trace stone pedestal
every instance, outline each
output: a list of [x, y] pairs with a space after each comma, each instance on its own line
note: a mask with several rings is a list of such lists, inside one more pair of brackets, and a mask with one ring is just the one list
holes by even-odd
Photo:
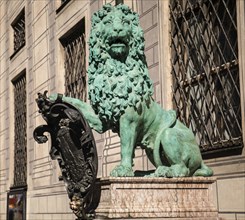
[[176, 220], [178, 219], [185, 220], [189, 219], [202, 220], [211, 220], [218, 219], [218, 215], [214, 200], [213, 185], [216, 181], [215, 178], [192, 177], [190, 178], [148, 178], [138, 177], [114, 178], [111, 177], [107, 178], [103, 178], [97, 183], [101, 192], [99, 205], [96, 210], [97, 219], [107, 218], [112, 219], [167, 219], [171, 218]]

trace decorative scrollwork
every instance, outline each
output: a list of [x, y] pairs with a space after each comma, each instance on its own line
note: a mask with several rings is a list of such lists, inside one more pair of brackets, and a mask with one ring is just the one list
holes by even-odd
[[47, 96], [47, 90], [43, 94], [39, 93], [36, 101], [39, 108], [39, 111], [44, 119], [47, 123], [47, 125], [41, 125], [35, 129], [33, 135], [35, 140], [39, 143], [45, 143], [48, 139], [44, 133], [47, 132], [51, 134], [51, 146], [50, 155], [52, 159], [58, 161], [62, 174], [61, 179], [65, 182], [68, 195], [71, 201], [70, 206], [76, 216], [80, 219], [87, 219], [91, 218], [93, 211], [93, 189], [97, 173], [97, 168], [98, 164], [97, 153], [94, 138], [91, 130], [88, 124], [84, 118], [81, 112], [77, 110], [74, 106], [62, 102], [62, 96], [60, 93], [55, 101], [51, 101]]

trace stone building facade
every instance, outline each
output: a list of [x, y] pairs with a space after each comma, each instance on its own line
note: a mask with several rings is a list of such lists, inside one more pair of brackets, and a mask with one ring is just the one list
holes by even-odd
[[[35, 127], [44, 123], [38, 111], [35, 101], [38, 92], [48, 90], [49, 94], [59, 92], [81, 97], [86, 100], [86, 70], [88, 63], [88, 49], [87, 44], [90, 28], [91, 15], [106, 3], [116, 4], [122, 2], [128, 5], [140, 15], [140, 21], [145, 37], [145, 50], [150, 76], [154, 85], [154, 99], [166, 109], [175, 108], [178, 112], [180, 119], [190, 126], [196, 134], [206, 162], [214, 171], [217, 183], [214, 187], [220, 217], [231, 220], [245, 220], [245, 151], [243, 147], [245, 138], [245, 18], [245, 2], [241, 0], [206, 0], [200, 1], [184, 0], [180, 1], [170, 0], [60, 0], [53, 1], [43, 0], [25, 0], [23, 1], [0, 1], [0, 219], [5, 220], [7, 215], [7, 196], [10, 189], [23, 188], [26, 193], [26, 219], [31, 220], [46, 219], [75, 219], [69, 208], [67, 195], [63, 183], [58, 180], [60, 173], [56, 161], [52, 161], [49, 156], [49, 143], [40, 145], [35, 142], [32, 134]], [[95, 133], [99, 159], [99, 170], [98, 177], [108, 176], [111, 170], [120, 160], [120, 144], [118, 136], [108, 131], [101, 135]], [[148, 170], [153, 168], [141, 149], [137, 149], [134, 161], [136, 169]], [[84, 75], [78, 86], [73, 84], [74, 75]], [[69, 54], [73, 54], [78, 72], [69, 72], [76, 65], [71, 62]], [[75, 56], [74, 50], [78, 50], [81, 55]]]

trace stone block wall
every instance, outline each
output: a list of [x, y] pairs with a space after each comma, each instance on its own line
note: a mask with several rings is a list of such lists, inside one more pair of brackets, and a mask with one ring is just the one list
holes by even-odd
[[[6, 210], [7, 192], [13, 183], [14, 159], [14, 101], [12, 80], [16, 78], [22, 71], [26, 69], [27, 85], [27, 181], [28, 186], [27, 197], [27, 220], [42, 219], [71, 219], [75, 218], [69, 209], [68, 200], [63, 183], [58, 181], [60, 173], [58, 164], [50, 159], [49, 154], [50, 143], [39, 145], [33, 139], [32, 133], [35, 127], [44, 123], [37, 110], [35, 99], [37, 93], [47, 90], [51, 93], [58, 92], [63, 94], [65, 90], [64, 69], [64, 48], [59, 40], [78, 22], [85, 18], [85, 34], [88, 40], [90, 29], [90, 21], [91, 15], [106, 3], [115, 4], [115, 0], [70, 0], [60, 12], [55, 11], [61, 6], [61, 0], [53, 1], [46, 0], [38, 1], [23, 0], [25, 1], [0, 1], [0, 220], [6, 220]], [[140, 23], [144, 31], [145, 39], [145, 52], [151, 78], [154, 84], [154, 99], [162, 105], [167, 107], [171, 106], [171, 77], [168, 64], [169, 51], [168, 12], [168, 2], [159, 0], [125, 0], [124, 2], [140, 15]], [[245, 220], [245, 188], [245, 159], [244, 150], [240, 155], [211, 159], [206, 161], [214, 170], [217, 180], [216, 193], [220, 217], [230, 220]], [[120, 161], [120, 141], [118, 136], [110, 131], [101, 135], [94, 132], [98, 151], [99, 163], [98, 177], [107, 177], [110, 172]], [[11, 27], [12, 22], [23, 8], [25, 8], [26, 17], [26, 45], [11, 60], [10, 57], [13, 53], [13, 31]], [[153, 168], [142, 149], [136, 149], [135, 160], [134, 170], [147, 170]], [[244, 68], [241, 68], [241, 89], [245, 88], [244, 65], [244, 59], [240, 59]], [[239, 9], [240, 27], [243, 27], [244, 13], [242, 5]], [[241, 6], [244, 1], [237, 1]], [[244, 100], [245, 94], [243, 89], [242, 96]], [[244, 111], [243, 113], [243, 125], [244, 123]]]
[[[69, 201], [63, 183], [58, 181], [58, 177], [60, 172], [56, 161], [51, 161], [49, 154], [50, 143], [40, 145], [35, 142], [33, 138], [33, 131], [36, 126], [45, 123], [38, 112], [35, 100], [38, 92], [43, 92], [48, 89], [49, 93], [60, 92], [64, 92], [64, 71], [59, 75], [59, 70], [64, 68], [64, 64], [56, 57], [61, 55], [58, 33], [62, 33], [62, 29], [66, 28], [70, 28], [72, 24], [79, 15], [81, 19], [85, 16], [76, 5], [72, 7], [72, 11], [66, 12], [72, 16], [64, 15], [62, 19], [55, 11], [59, 6], [58, 1], [43, 1], [1, 1], [0, 5], [1, 11], [1, 17], [0, 21], [1, 33], [0, 39], [1, 49], [0, 62], [1, 66], [0, 79], [0, 98], [1, 102], [0, 115], [1, 124], [0, 131], [0, 159], [1, 163], [0, 172], [0, 219], [6, 219], [7, 201], [7, 192], [13, 183], [14, 161], [14, 125], [13, 86], [11, 81], [17, 77], [24, 70], [26, 71], [27, 109], [27, 183], [28, 187], [27, 194], [27, 219], [74, 219], [74, 216], [69, 209]], [[13, 53], [13, 31], [10, 24], [24, 7], [25, 13], [25, 22], [26, 44], [11, 60], [10, 57]]]

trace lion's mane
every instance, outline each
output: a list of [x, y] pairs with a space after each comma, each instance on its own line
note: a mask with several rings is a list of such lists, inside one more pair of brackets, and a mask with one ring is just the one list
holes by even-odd
[[[139, 25], [139, 16], [127, 6], [123, 5], [118, 5], [113, 7], [109, 4], [103, 6], [103, 8], [94, 14], [92, 18], [92, 25], [89, 42], [90, 53], [89, 56], [88, 80], [89, 88], [89, 98], [93, 108], [103, 122], [107, 124], [108, 126], [117, 130], [118, 122], [120, 117], [125, 111], [128, 106], [136, 108], [138, 103], [150, 99], [153, 93], [152, 83], [149, 77], [144, 51], [144, 40], [143, 31]], [[107, 52], [103, 40], [104, 37], [100, 27], [101, 27], [102, 20], [106, 15], [114, 10], [121, 10], [124, 14], [130, 18], [132, 27], [132, 34], [130, 44], [129, 53], [125, 61], [126, 62], [120, 62], [111, 58]]]

